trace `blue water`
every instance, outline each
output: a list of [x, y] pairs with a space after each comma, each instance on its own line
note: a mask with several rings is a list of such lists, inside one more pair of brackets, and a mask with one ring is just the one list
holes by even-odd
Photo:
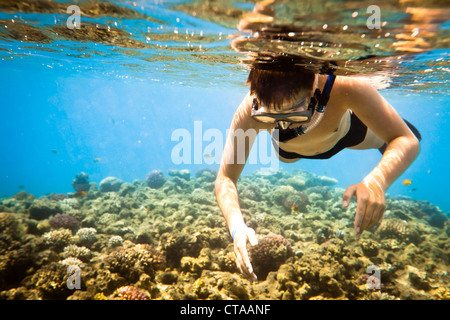
[[[144, 180], [150, 170], [190, 169], [193, 175], [203, 167], [219, 168], [217, 163], [207, 165], [204, 160], [199, 164], [174, 164], [171, 153], [178, 142], [171, 139], [174, 130], [185, 128], [192, 134], [192, 148], [206, 149], [209, 142], [194, 140], [194, 123], [201, 120], [203, 133], [209, 129], [217, 129], [225, 135], [235, 110], [248, 90], [244, 84], [247, 74], [245, 68], [225, 68], [221, 65], [207, 64], [191, 65], [189, 61], [166, 73], [167, 64], [161, 64], [159, 69], [149, 64], [137, 71], [122, 66], [124, 56], [86, 59], [71, 57], [61, 58], [60, 54], [23, 49], [21, 43], [2, 44], [16, 52], [20, 51], [27, 58], [0, 59], [0, 95], [1, 99], [0, 118], [0, 196], [10, 196], [23, 189], [37, 196], [49, 193], [62, 193], [73, 192], [71, 181], [81, 171], [88, 173], [91, 181], [99, 183], [106, 176], [114, 176], [131, 183], [134, 179]], [[450, 198], [447, 194], [450, 176], [448, 167], [450, 127], [449, 96], [446, 90], [417, 91], [409, 89], [406, 82], [402, 85], [380, 91], [402, 116], [414, 124], [423, 136], [420, 155], [412, 165], [388, 190], [389, 195], [403, 195], [432, 202], [446, 212], [450, 211]], [[342, 188], [359, 182], [380, 160], [380, 153], [374, 150], [362, 151], [345, 150], [330, 160], [302, 160], [290, 165], [280, 164], [285, 170], [300, 169], [336, 178]], [[226, 33], [228, 29], [192, 18], [193, 30], [212, 28], [212, 33]], [[450, 49], [439, 49], [430, 53], [448, 60]], [[258, 165], [246, 166], [244, 175], [258, 169]], [[413, 183], [407, 187], [400, 182], [409, 178]], [[425, 53], [416, 57], [416, 63], [429, 54]], [[443, 82], [448, 82], [448, 69], [444, 74]], [[133, 63], [133, 56], [125, 56]], [[96, 50], [103, 50], [101, 45]], [[54, 54], [58, 59], [51, 59]]]

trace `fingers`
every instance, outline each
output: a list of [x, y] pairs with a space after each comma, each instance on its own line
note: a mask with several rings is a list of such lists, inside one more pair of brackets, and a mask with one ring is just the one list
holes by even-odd
[[364, 230], [366, 230], [377, 223], [381, 221], [385, 208], [384, 197], [377, 194], [364, 194], [358, 198], [357, 205], [357, 209], [355, 219], [355, 233], [358, 238]]
[[357, 184], [347, 188], [343, 195], [343, 206], [347, 207], [352, 197], [357, 197], [357, 203], [354, 226], [356, 236], [359, 237], [363, 231], [369, 228], [373, 225], [381, 221], [386, 206], [385, 205], [384, 192], [376, 189], [370, 188], [362, 184]]
[[343, 195], [343, 207], [347, 207], [349, 204], [352, 197], [355, 196], [356, 192], [356, 188], [353, 184], [353, 186], [349, 186], [346, 190]]
[[363, 222], [365, 218], [366, 214], [367, 204], [367, 199], [362, 196], [362, 195], [357, 198], [357, 205], [354, 226], [356, 237], [359, 237], [364, 229], [363, 228]]
[[384, 212], [386, 208], [385, 201], [383, 197], [383, 201], [379, 204], [377, 209], [374, 211], [373, 220], [373, 224], [380, 224], [383, 218]]
[[251, 281], [256, 281], [257, 277], [253, 271], [253, 268], [250, 261], [246, 246], [248, 240], [252, 246], [258, 243], [254, 229], [248, 228], [240, 236], [236, 237], [235, 244], [235, 249], [236, 263], [238, 268], [243, 275]]

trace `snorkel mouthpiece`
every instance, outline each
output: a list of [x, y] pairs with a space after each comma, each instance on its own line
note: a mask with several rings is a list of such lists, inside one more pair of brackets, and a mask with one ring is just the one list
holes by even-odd
[[289, 127], [291, 123], [287, 121], [279, 121], [278, 123], [283, 130], [285, 130]]

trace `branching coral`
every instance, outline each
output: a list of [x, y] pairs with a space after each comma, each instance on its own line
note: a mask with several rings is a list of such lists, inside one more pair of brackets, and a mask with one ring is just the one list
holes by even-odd
[[143, 245], [136, 245], [130, 248], [121, 248], [109, 254], [106, 260], [109, 270], [114, 273], [117, 273], [121, 276], [131, 281], [136, 281], [141, 274], [145, 273], [151, 276], [154, 276], [156, 270], [161, 270], [165, 268], [166, 262], [165, 256], [161, 251], [145, 244]]
[[113, 294], [114, 298], [114, 299], [127, 300], [149, 300], [149, 296], [145, 293], [131, 286], [122, 286]]

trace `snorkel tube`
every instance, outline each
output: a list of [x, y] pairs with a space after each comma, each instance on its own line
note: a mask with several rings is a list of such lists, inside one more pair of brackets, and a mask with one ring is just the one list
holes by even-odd
[[314, 129], [319, 124], [323, 117], [325, 112], [327, 103], [336, 77], [335, 75], [329, 74], [328, 76], [322, 94], [318, 88], [314, 94], [314, 98], [318, 100], [318, 102], [313, 115], [311, 119], [308, 123], [297, 128], [297, 136], [302, 135], [309, 131]]

